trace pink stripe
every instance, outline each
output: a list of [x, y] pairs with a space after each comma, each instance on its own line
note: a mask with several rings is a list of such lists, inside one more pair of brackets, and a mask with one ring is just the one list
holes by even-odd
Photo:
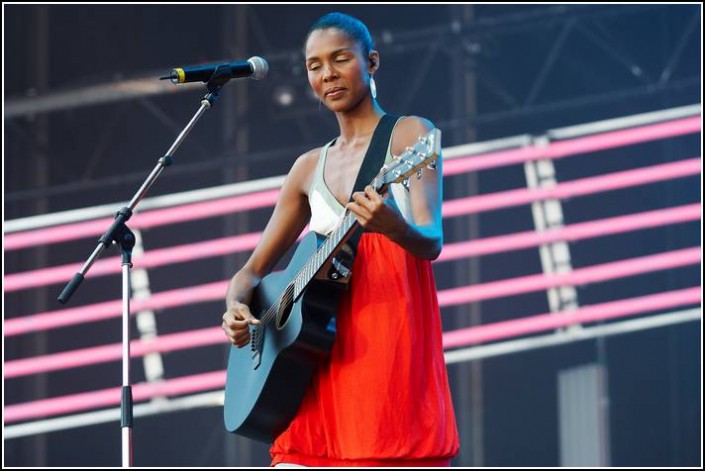
[[[453, 217], [525, 204], [550, 198], [568, 198], [687, 176], [699, 174], [701, 161], [698, 157], [676, 162], [640, 169], [614, 173], [608, 175], [577, 180], [546, 189], [520, 189], [447, 201], [443, 205], [443, 217]], [[136, 262], [136, 266], [148, 268], [172, 262], [187, 261], [208, 256], [213, 256], [239, 250], [253, 249], [262, 233], [254, 233], [187, 246], [190, 250], [184, 250], [185, 246], [162, 249], [150, 252]], [[63, 281], [68, 281], [79, 268], [74, 264], [9, 275], [5, 276], [5, 292]], [[90, 275], [97, 276], [120, 272], [120, 267], [116, 257], [96, 262]]]
[[[539, 233], [533, 231], [480, 240], [447, 245], [437, 263], [457, 258], [477, 256], [535, 246], [539, 244], [562, 240], [576, 241], [583, 238], [657, 226], [698, 219], [700, 215], [700, 204], [693, 204], [671, 209], [652, 211], [634, 215], [618, 217], [600, 221], [584, 223], [566, 227], [562, 230]], [[5, 362], [5, 378], [51, 371], [64, 368], [69, 368], [119, 359], [121, 352], [120, 344], [92, 348], [28, 359]], [[194, 331], [183, 337], [179, 334], [160, 337], [151, 343], [145, 344], [135, 341], [131, 348], [133, 356], [141, 356], [152, 351], [169, 351], [180, 347], [206, 345], [222, 341], [222, 333], [218, 327], [214, 329], [204, 329], [202, 336], [196, 336]], [[144, 349], [150, 347], [149, 351]]]
[[[591, 152], [653, 140], [666, 138], [700, 131], [700, 117], [694, 117], [669, 122], [607, 133], [553, 143], [544, 147], [530, 147], [453, 159], [445, 163], [444, 176], [490, 168], [495, 168], [539, 158], [548, 158], [555, 159], [578, 153]], [[156, 210], [136, 215], [132, 223], [133, 228], [138, 229], [191, 220], [273, 205], [276, 201], [279, 189], [267, 191], [162, 210]], [[106, 218], [100, 220], [73, 224], [6, 235], [5, 240], [5, 251], [83, 238], [102, 234], [112, 219]]]
[[[6, 406], [4, 408], [4, 420], [6, 424], [14, 422], [107, 407], [120, 404], [121, 388], [111, 388], [102, 390], [41, 400]], [[159, 396], [174, 396], [208, 390], [222, 388], [225, 383], [226, 372], [223, 370], [173, 379], [157, 383], [141, 383], [133, 386], [133, 397], [136, 402]]]
[[553, 159], [573, 155], [632, 145], [645, 142], [679, 136], [686, 134], [701, 132], [701, 115], [655, 124], [616, 131], [551, 143], [546, 157]]
[[[628, 276], [646, 271], [654, 271], [699, 261], [699, 249], [687, 249], [634, 260], [617, 262], [599, 266], [577, 270], [570, 273], [548, 277], [539, 275], [488, 283], [471, 287], [463, 287], [439, 292], [439, 301], [441, 305], [456, 304], [458, 299], [462, 302], [470, 302], [505, 295], [537, 290], [567, 284], [579, 284], [608, 279]], [[120, 359], [121, 344], [112, 345], [7, 362], [5, 366], [5, 374], [6, 378]], [[210, 328], [190, 333], [164, 336], [148, 344], [135, 341], [132, 348], [132, 356], [140, 356], [153, 351], [166, 351], [212, 344], [223, 341], [223, 335], [219, 328]], [[597, 280], [595, 277], [599, 271], [604, 271]]]
[[[73, 308], [42, 313], [5, 320], [4, 324], [6, 337], [38, 331], [113, 318], [121, 315], [122, 305], [121, 300], [116, 300]], [[201, 302], [223, 299], [226, 291], [229, 280], [225, 280], [188, 288], [177, 289], [154, 294], [149, 298], [138, 300], [133, 299], [130, 306], [132, 314], [143, 310], [189, 305]]]
[[[71, 368], [112, 361], [120, 360], [122, 354], [121, 343], [114, 344], [28, 358], [18, 360], [6, 361], [4, 365], [4, 375], [6, 379], [10, 378]], [[136, 358], [155, 352], [166, 352], [217, 344], [222, 344], [228, 342], [220, 326], [160, 336], [150, 340], [135, 340], [131, 342], [131, 357]]]
[[512, 149], [484, 154], [480, 154], [447, 160], [443, 160], [443, 175], [448, 176], [506, 166], [534, 160], [545, 157], [548, 147], [540, 147], [528, 146], [522, 148]]
[[435, 262], [441, 262], [463, 258], [482, 256], [490, 254], [534, 247], [543, 244], [559, 241], [577, 241], [588, 238], [656, 227], [696, 220], [700, 219], [701, 205], [697, 203], [673, 208], [652, 211], [571, 225], [560, 229], [541, 232], [531, 231], [464, 242], [454, 243], [445, 245], [441, 254]]
[[438, 292], [438, 299], [441, 306], [455, 305], [543, 290], [560, 286], [574, 286], [622, 278], [639, 274], [668, 269], [700, 263], [700, 248], [690, 248], [655, 255], [608, 263], [575, 270], [571, 272], [548, 275], [540, 274], [486, 283], [469, 287], [463, 287], [444, 290]]
[[[556, 231], [538, 232], [533, 231], [446, 245], [437, 262], [533, 247], [558, 240], [575, 241], [587, 238], [690, 221], [699, 219], [701, 207], [698, 203], [674, 208], [653, 211], [572, 225]], [[259, 232], [232, 237], [150, 251], [135, 261], [135, 268], [149, 268], [253, 249], [263, 233]], [[61, 266], [6, 275], [4, 291], [8, 292], [50, 284], [68, 281], [78, 269], [75, 263]], [[98, 261], [91, 269], [91, 276], [99, 276], [120, 273], [120, 265], [117, 257]]]
[[[700, 261], [700, 248], [692, 248], [585, 268], [564, 274], [549, 276], [543, 274], [439, 291], [438, 298], [441, 306], [461, 304], [508, 295], [513, 295], [565, 285], [575, 285], [608, 280], [631, 275], [692, 264]], [[121, 316], [121, 302], [118, 300], [59, 311], [47, 312], [5, 320], [5, 337]], [[188, 305], [200, 302], [222, 299], [229, 281], [227, 280], [194, 287], [163, 292], [144, 300], [136, 300], [130, 305], [133, 313], [142, 310]]]
[[[240, 196], [152, 211], [136, 214], [129, 224], [132, 229], [142, 229], [215, 216], [253, 209], [273, 206], [280, 190], [276, 189]], [[112, 221], [111, 217], [92, 221], [77, 223], [7, 235], [5, 239], [5, 251], [13, 250], [40, 245], [85, 238], [102, 234], [109, 226]]]
[[[134, 258], [134, 268], [150, 268], [215, 256], [239, 252], [254, 249], [262, 234], [261, 232], [253, 233], [198, 243], [187, 244], [163, 249], [158, 249], [145, 252], [144, 256]], [[68, 281], [81, 267], [74, 263], [55, 267], [30, 271], [7, 275], [4, 278], [4, 291], [8, 292]], [[121, 273], [120, 257], [112, 257], [97, 261], [91, 268], [90, 277]]]
[[445, 161], [443, 172], [446, 176], [500, 167], [524, 162], [541, 158], [556, 159], [577, 154], [597, 151], [692, 133], [700, 132], [701, 128], [700, 120], [701, 116], [668, 122], [562, 141], [551, 143], [544, 147], [528, 147], [458, 158]]
[[691, 288], [681, 290], [583, 307], [575, 311], [556, 313], [549, 313], [473, 327], [446, 332], [443, 336], [443, 344], [445, 348], [449, 348], [470, 345], [543, 331], [565, 326], [610, 319], [702, 302], [700, 288]]
[[519, 189], [483, 195], [457, 199], [445, 202], [442, 209], [444, 217], [452, 217], [464, 214], [471, 214], [526, 204], [547, 199], [565, 199], [619, 189], [693, 175], [700, 175], [701, 158], [692, 158], [685, 160], [639, 169], [613, 173], [601, 176], [585, 178], [557, 185], [551, 188], [529, 189]]
[[[589, 306], [570, 313], [546, 314], [448, 332], [443, 335], [444, 348], [449, 348], [467, 345], [575, 324], [614, 318], [701, 302], [700, 288], [691, 288], [676, 291]], [[110, 389], [53, 398], [6, 406], [4, 410], [6, 423], [75, 412], [119, 404], [120, 396], [120, 388]], [[223, 387], [225, 380], [225, 371], [218, 371], [149, 384], [137, 384], [133, 389], [135, 401], [140, 401], [154, 397], [165, 395], [169, 396], [196, 392]]]

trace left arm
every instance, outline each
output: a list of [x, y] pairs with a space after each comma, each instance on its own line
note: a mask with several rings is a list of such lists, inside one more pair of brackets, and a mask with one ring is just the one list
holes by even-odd
[[[422, 171], [422, 179], [411, 176], [409, 190], [413, 221], [406, 221], [391, 198], [384, 198], [370, 186], [366, 187], [364, 192], [353, 193], [353, 200], [346, 207], [356, 215], [359, 222], [367, 231], [381, 233], [418, 258], [433, 260], [439, 256], [443, 245], [443, 235], [441, 210], [442, 204], [442, 160], [440, 154], [437, 159], [437, 169], [431, 170], [424, 167]], [[433, 124], [423, 118], [409, 117], [402, 120], [395, 129], [392, 145], [392, 153], [399, 156], [406, 147], [412, 145], [419, 137], [424, 135], [434, 128]]]

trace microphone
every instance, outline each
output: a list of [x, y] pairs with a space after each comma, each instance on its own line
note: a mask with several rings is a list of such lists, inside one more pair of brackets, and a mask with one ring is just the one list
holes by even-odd
[[160, 80], [170, 79], [174, 84], [178, 84], [190, 82], [208, 82], [218, 68], [220, 74], [228, 78], [235, 78], [250, 77], [256, 80], [259, 80], [265, 77], [268, 71], [268, 63], [262, 57], [254, 56], [245, 61], [237, 61], [228, 63], [212, 64], [185, 67], [172, 69], [171, 75], [164, 77], [160, 77]]

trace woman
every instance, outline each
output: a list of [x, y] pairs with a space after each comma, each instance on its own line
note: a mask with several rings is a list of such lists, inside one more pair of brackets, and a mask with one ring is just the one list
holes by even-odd
[[[222, 327], [232, 343], [241, 348], [250, 342], [249, 326], [259, 324], [247, 308], [254, 286], [274, 267], [310, 220], [310, 229], [327, 235], [347, 210], [353, 212], [365, 231], [359, 241], [349, 288], [341, 301], [337, 315], [337, 337], [330, 355], [317, 369], [294, 420], [275, 440], [271, 449], [274, 464], [287, 463], [314, 466], [447, 466], [458, 449], [458, 439], [442, 349], [442, 332], [431, 261], [439, 256], [443, 239], [441, 215], [442, 186], [440, 156], [436, 171], [424, 170], [421, 179], [411, 178], [409, 188], [395, 184], [392, 197], [383, 197], [370, 186], [349, 196], [374, 131], [385, 113], [377, 102], [373, 77], [381, 62], [365, 24], [347, 15], [332, 12], [318, 20], [311, 28], [304, 47], [309, 83], [323, 105], [335, 113], [341, 134], [332, 142], [299, 156], [289, 172], [272, 215], [260, 241], [247, 263], [230, 281]], [[434, 128], [429, 121], [415, 116], [397, 119], [389, 143], [386, 162]]]

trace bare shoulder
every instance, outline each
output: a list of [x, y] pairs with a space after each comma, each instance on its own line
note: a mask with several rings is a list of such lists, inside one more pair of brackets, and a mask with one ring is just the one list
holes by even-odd
[[322, 147], [318, 147], [310, 150], [300, 155], [296, 160], [292, 168], [292, 171], [294, 168], [304, 170], [313, 170], [313, 167], [315, 167], [318, 161]]
[[417, 116], [406, 116], [398, 123], [395, 129], [392, 144], [392, 150], [393, 154], [398, 155], [402, 153], [406, 147], [411, 145], [419, 138], [435, 128], [434, 124], [429, 120], [425, 118]]
[[310, 150], [300, 155], [296, 160], [290, 170], [287, 178], [299, 188], [302, 193], [307, 193], [311, 183], [315, 168], [317, 164], [320, 155], [321, 147]]

